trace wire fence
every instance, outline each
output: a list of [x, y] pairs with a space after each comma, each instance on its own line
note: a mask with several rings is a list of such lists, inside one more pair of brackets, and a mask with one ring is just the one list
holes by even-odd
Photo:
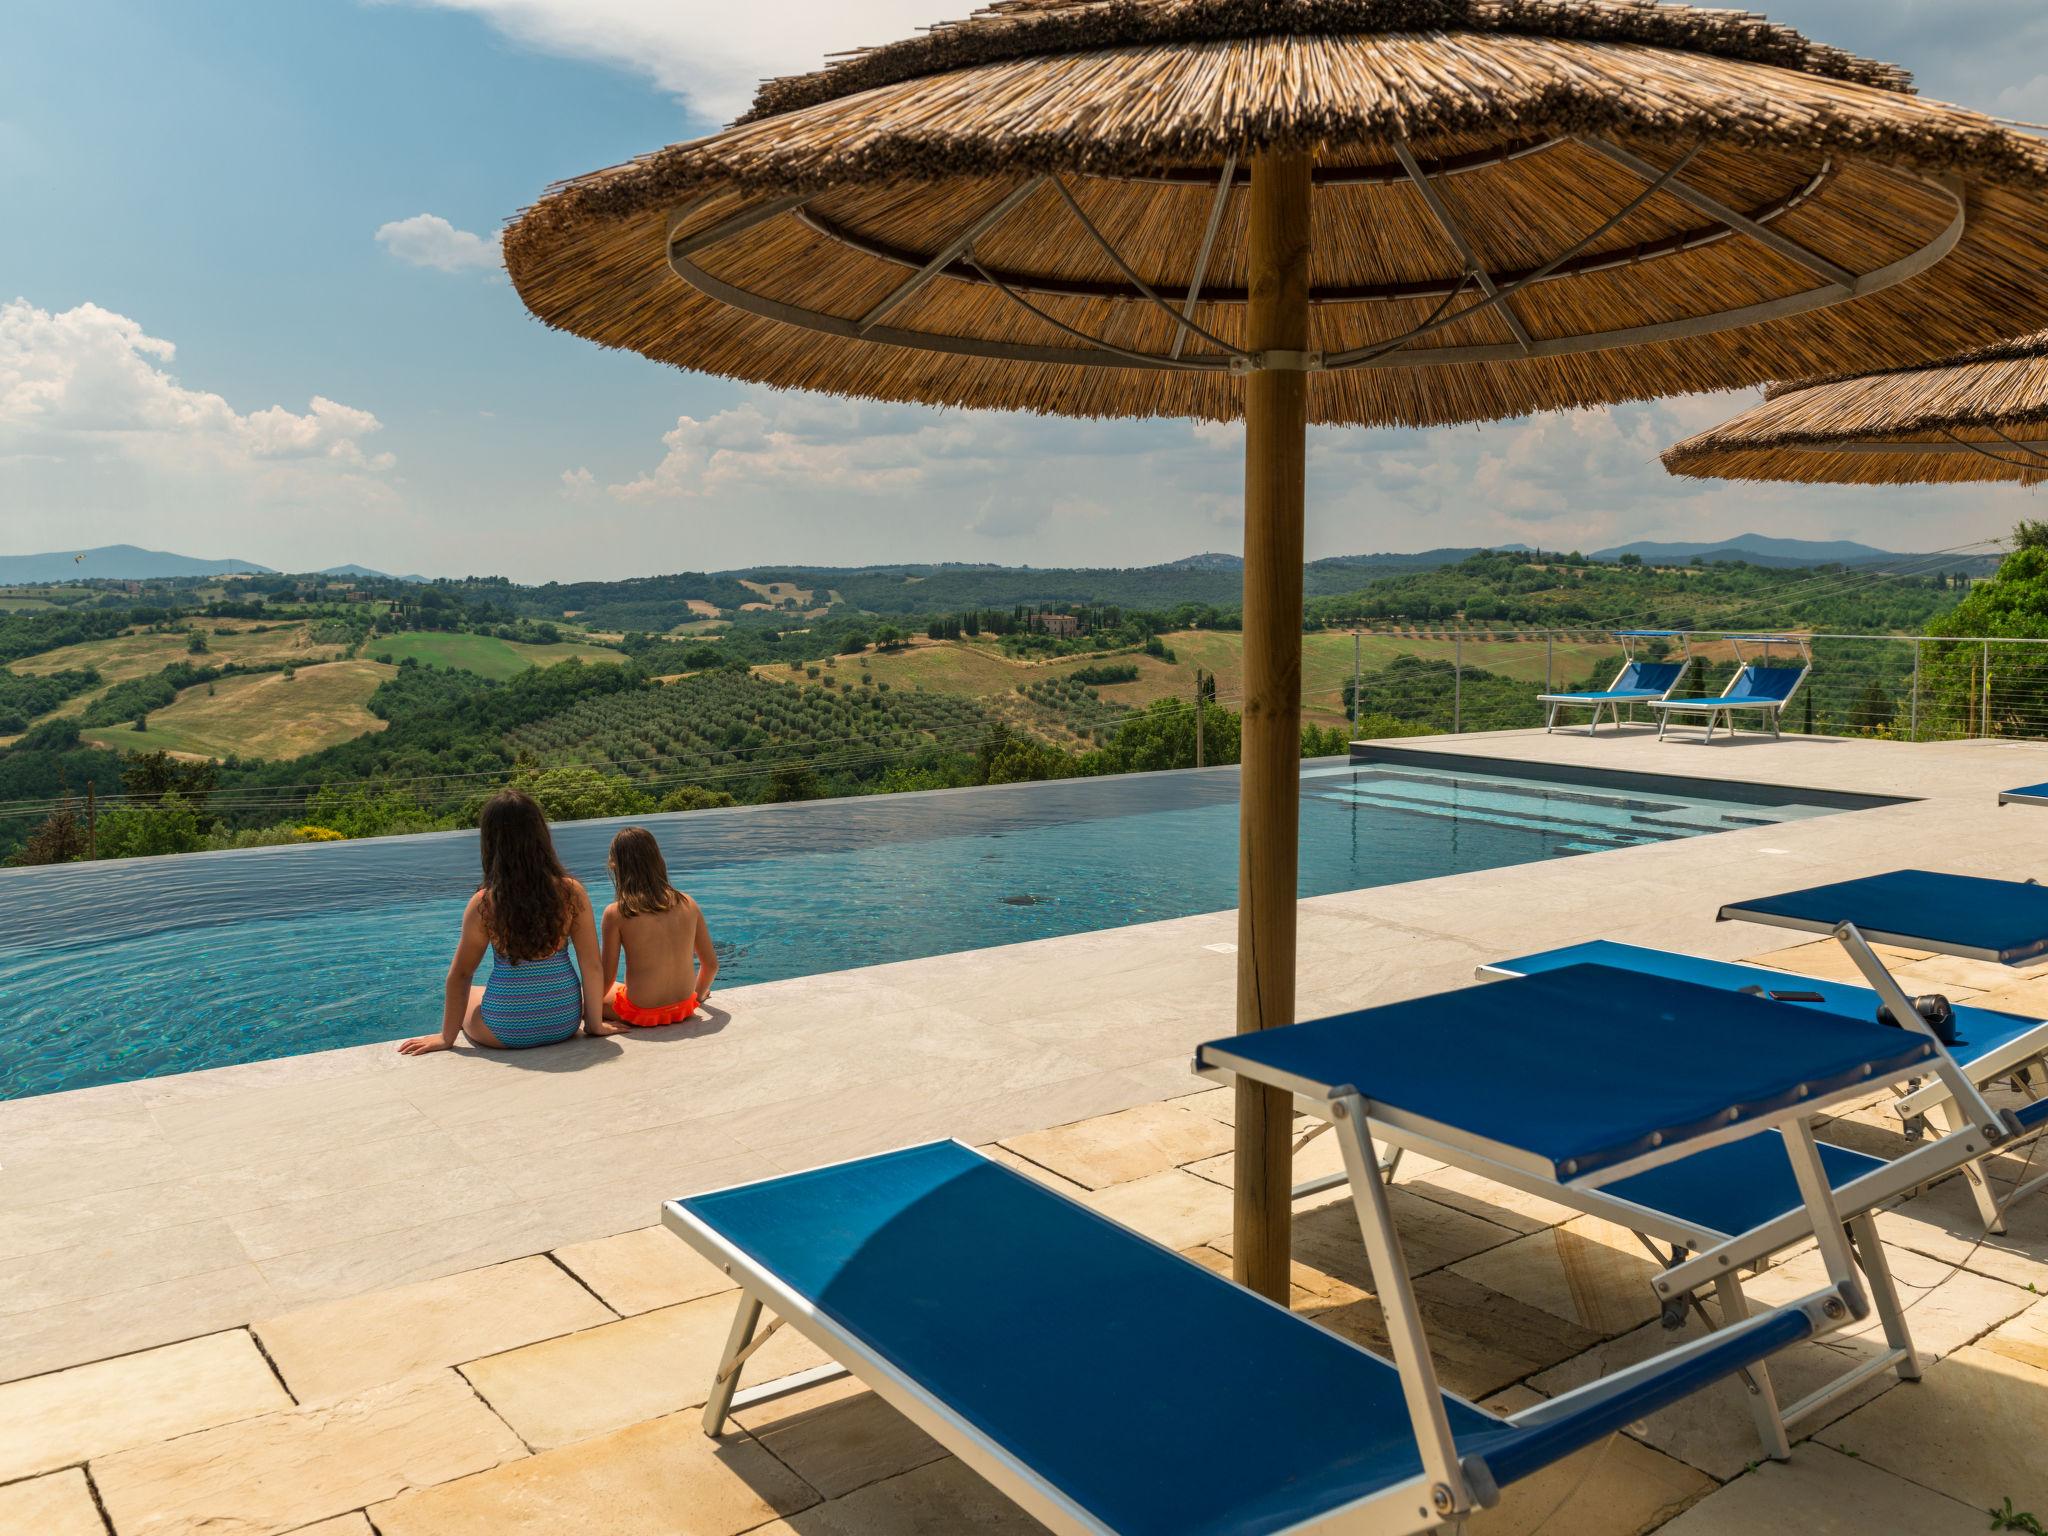
[[[1915, 741], [1975, 738], [2048, 739], [2048, 639], [1994, 639], [1790, 632], [1767, 649], [1772, 665], [1797, 664], [1803, 641], [1812, 669], [1779, 722], [1783, 731]], [[1310, 709], [1332, 707], [1367, 729], [1375, 715], [1442, 734], [1526, 728], [1545, 723], [1541, 693], [1598, 690], [1610, 684], [1625, 658], [1612, 632], [1588, 630], [1507, 630], [1414, 626], [1353, 632], [1354, 670], [1331, 695], [1319, 688], [1303, 701]], [[1678, 693], [1688, 697], [1719, 695], [1745, 660], [1759, 660], [1766, 648], [1750, 636], [1710, 632], [1651, 642], [1636, 654], [1656, 660], [1691, 659]], [[1656, 711], [1638, 707], [1633, 718], [1654, 724]]]

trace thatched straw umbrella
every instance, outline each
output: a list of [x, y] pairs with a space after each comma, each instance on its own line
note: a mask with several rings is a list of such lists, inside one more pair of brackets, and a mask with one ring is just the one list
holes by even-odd
[[1845, 484], [1893, 484], [2002, 480], [2038, 483], [2048, 476], [2048, 330], [1923, 364], [1848, 377], [1825, 378], [1771, 387], [1764, 403], [1668, 449], [1662, 457], [1671, 473], [1693, 477]]
[[[1635, 0], [1008, 0], [972, 18], [769, 85], [732, 129], [557, 186], [507, 230], [506, 263], [524, 302], [548, 324], [693, 370], [874, 399], [1098, 417], [1180, 416], [1246, 420], [1243, 770], [1237, 1020], [1243, 1030], [1291, 1021], [1294, 1005], [1304, 430], [1307, 423], [1455, 423], [1909, 361], [2048, 322], [2048, 149], [1972, 113], [1916, 99], [1901, 71], [1819, 46], [1754, 16]], [[1288, 1273], [1289, 1108], [1284, 1095], [1239, 1087], [1236, 1199], [1239, 1278], [1284, 1298]]]

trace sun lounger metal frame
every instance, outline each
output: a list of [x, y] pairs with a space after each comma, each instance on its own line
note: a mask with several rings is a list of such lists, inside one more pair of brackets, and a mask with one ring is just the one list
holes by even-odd
[[[1811, 641], [1804, 635], [1727, 635], [1739, 665], [1718, 698], [1664, 698], [1651, 701], [1650, 707], [1660, 712], [1659, 740], [1667, 739], [1667, 731], [1675, 715], [1699, 715], [1705, 720], [1704, 742], [1711, 742], [1717, 727], [1724, 726], [1731, 737], [1739, 734], [1734, 718], [1740, 711], [1757, 711], [1768, 722], [1773, 739], [1781, 737], [1781, 715], [1812, 671]], [[1781, 694], [1759, 697], [1742, 693], [1745, 684], [1767, 668], [1772, 645], [1796, 646], [1802, 658], [1796, 676]], [[1743, 651], [1744, 644], [1761, 647], [1761, 656], [1753, 661]]]
[[[1613, 632], [1622, 645], [1625, 661], [1605, 690], [1591, 693], [1544, 693], [1537, 700], [1548, 706], [1545, 725], [1546, 735], [1556, 729], [1559, 712], [1567, 708], [1590, 708], [1593, 716], [1584, 734], [1596, 734], [1602, 710], [1610, 710], [1617, 735], [1621, 728], [1621, 705], [1633, 706], [1668, 697], [1679, 686], [1692, 659], [1689, 634], [1682, 631], [1627, 630]], [[1677, 664], [1643, 661], [1636, 656], [1637, 641], [1678, 639], [1684, 654]], [[1644, 683], [1646, 667], [1674, 667], [1662, 688]]]
[[[1790, 991], [1821, 990], [1827, 1010], [1875, 1018], [1881, 995], [1867, 986], [1813, 980], [1796, 973], [1599, 941], [1478, 967], [1481, 979], [1509, 978], [1530, 973], [1529, 960], [1549, 964], [1594, 963], [1643, 970], [1735, 990]], [[1973, 1023], [1996, 1023], [2001, 1036], [1996, 1043], [1967, 1055], [1943, 1047], [1958, 1069], [1981, 1089], [2006, 1080], [2032, 1100], [2041, 1100], [2043, 1084], [2048, 1084], [2048, 1019], [2021, 1018], [1963, 1003], [1956, 1008], [1958, 1023], [1968, 1033]], [[1918, 1142], [1931, 1113], [1947, 1132], [1961, 1124], [1941, 1077], [1927, 1082], [1894, 1086], [1894, 1108], [1908, 1142]], [[2015, 1199], [2048, 1183], [2048, 1173], [2000, 1201], [2000, 1210], [2009, 1208]], [[1970, 1164], [1962, 1170], [1976, 1188], [1984, 1188], [1979, 1169]], [[1856, 999], [1853, 1010], [1840, 1007], [1844, 993]], [[1794, 1001], [1790, 1007], [1821, 1006]], [[2048, 1106], [2038, 1113], [2048, 1121]]]
[[2007, 805], [2048, 806], [2048, 783], [2040, 783], [2003, 791], [1998, 794], [1998, 803], [2001, 807]]
[[[1789, 1344], [1829, 1333], [1868, 1315], [1869, 1308], [1809, 1125], [1810, 1115], [1858, 1090], [1851, 1058], [1837, 1053], [1819, 1084], [1776, 1082], [1724, 1115], [1701, 1101], [1666, 1134], [1603, 1144], [1582, 1166], [1367, 1098], [1355, 1085], [1297, 1078], [1258, 1059], [1255, 1050], [1291, 1030], [1206, 1044], [1197, 1055], [1197, 1072], [1223, 1082], [1240, 1075], [1286, 1089], [1333, 1128], [1344, 1156], [1368, 1260], [1373, 1269], [1420, 1471], [1333, 1507], [1301, 1512], [1258, 1530], [1397, 1536], [1437, 1529], [1498, 1500], [1500, 1489], [1721, 1378], [1753, 1366]], [[1405, 1138], [1449, 1146], [1547, 1189], [1561, 1182], [1599, 1185], [1770, 1126], [1778, 1128], [1827, 1267], [1829, 1284], [1796, 1302], [1748, 1316], [1647, 1360], [1477, 1431], [1465, 1403], [1440, 1389], [1389, 1205], [1378, 1145], [1382, 1125]], [[744, 1365], [768, 1335], [760, 1327], [764, 1308], [806, 1335], [946, 1447], [1054, 1530], [1097, 1534], [1112, 1530], [970, 1417], [890, 1361], [887, 1345], [860, 1336], [700, 1215], [696, 1206], [717, 1196], [667, 1202], [663, 1222], [741, 1285], [733, 1324], [703, 1416], [706, 1433], [717, 1435], [734, 1407], [837, 1374], [826, 1367], [743, 1393], [737, 1387]], [[1873, 1057], [1861, 1041], [1850, 1042], [1865, 1074], [1896, 1075], [1924, 1056], [1917, 1043]], [[1036, 1198], [1071, 1206], [1097, 1241], [1103, 1219], [1054, 1191], [1031, 1185]], [[1201, 1274], [1199, 1267], [1136, 1233], [1115, 1229], [1126, 1239]], [[1530, 989], [1516, 1000], [1555, 999], [1557, 989], [1538, 979], [1501, 985]], [[1232, 1287], [1230, 1306], [1285, 1309]], [[1133, 1326], [1143, 1326], [1148, 1297], [1129, 1297]], [[1468, 1441], [1463, 1452], [1452, 1430], [1453, 1407]], [[1028, 1184], [1024, 1177], [991, 1162], [979, 1166]]]
[[[2007, 882], [1902, 869], [1881, 875], [1722, 906], [1716, 917], [1835, 937], [1892, 1017], [1935, 1037], [1873, 947], [1876, 943], [2008, 965], [2027, 963], [2048, 957], [2048, 892], [2032, 882]], [[1900, 1114], [1928, 1114], [1953, 1134], [1973, 1129], [1988, 1152], [2035, 1128], [2035, 1117], [1995, 1110], [1984, 1098], [1979, 1085], [2018, 1070], [2031, 1060], [2016, 1043], [2000, 1056], [1973, 1063], [1968, 1073], [1942, 1047], [1937, 1079], [1900, 1098]], [[1984, 935], [1971, 936], [1897, 915], [1896, 897], [1878, 909], [1877, 900], [1899, 890], [1908, 883], [1931, 905], [1941, 890], [1996, 896], [2000, 887], [2011, 893], [2029, 892], [2044, 907], [2038, 933], [2017, 944], [1992, 945]], [[1977, 1159], [1962, 1168], [1986, 1231], [2003, 1234], [2005, 1208], [2048, 1183], [2048, 1173], [2028, 1181], [2000, 1201]]]

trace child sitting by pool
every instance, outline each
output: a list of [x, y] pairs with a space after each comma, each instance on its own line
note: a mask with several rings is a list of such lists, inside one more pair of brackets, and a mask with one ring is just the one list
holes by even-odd
[[[654, 836], [644, 828], [632, 827], [617, 833], [607, 860], [618, 897], [603, 912], [600, 970], [606, 988], [604, 1016], [629, 1026], [654, 1027], [684, 1022], [708, 999], [719, 963], [699, 906], [670, 883], [665, 863]], [[626, 963], [625, 980], [614, 983], [622, 947]]]
[[[483, 881], [465, 909], [459, 944], [446, 979], [441, 1032], [402, 1041], [398, 1048], [405, 1055], [451, 1049], [461, 1035], [488, 1049], [520, 1049], [568, 1040], [582, 1030], [595, 1037], [622, 1032], [605, 1021], [592, 906], [584, 887], [569, 875], [557, 857], [543, 809], [525, 793], [508, 788], [492, 795], [483, 808], [478, 828]], [[473, 986], [474, 974], [488, 948], [494, 964], [485, 987]]]

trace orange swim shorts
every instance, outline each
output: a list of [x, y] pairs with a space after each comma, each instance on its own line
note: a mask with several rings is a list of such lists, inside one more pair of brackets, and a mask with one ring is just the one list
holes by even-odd
[[624, 982], [614, 984], [607, 999], [618, 1020], [630, 1026], [647, 1028], [671, 1025], [687, 1021], [696, 1011], [698, 1000], [694, 994], [678, 1003], [661, 1007], [643, 1008], [631, 1003]]

